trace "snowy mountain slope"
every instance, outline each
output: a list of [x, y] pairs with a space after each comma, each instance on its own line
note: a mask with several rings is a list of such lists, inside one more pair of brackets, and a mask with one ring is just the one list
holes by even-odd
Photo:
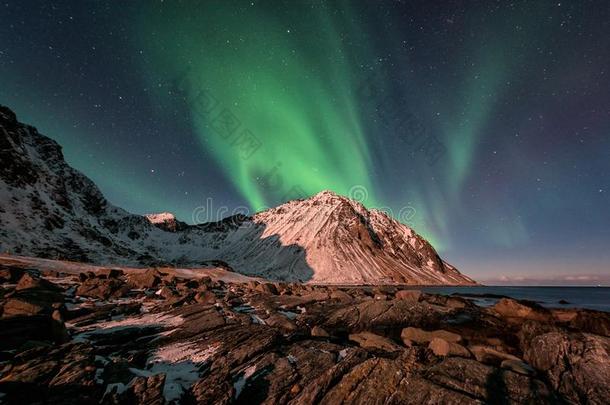
[[296, 200], [257, 214], [252, 217], [238, 216], [227, 218], [219, 222], [191, 226], [179, 221], [170, 213], [152, 214], [147, 217], [131, 214], [109, 203], [93, 182], [65, 162], [59, 144], [38, 133], [36, 129], [19, 123], [11, 110], [0, 106], [0, 252], [104, 264], [201, 266], [213, 261], [223, 261], [240, 273], [274, 279], [308, 282], [354, 284], [394, 283], [417, 284], [473, 284], [471, 280], [441, 260], [431, 246], [411, 229], [376, 210], [367, 210], [360, 204], [327, 191], [305, 200]]

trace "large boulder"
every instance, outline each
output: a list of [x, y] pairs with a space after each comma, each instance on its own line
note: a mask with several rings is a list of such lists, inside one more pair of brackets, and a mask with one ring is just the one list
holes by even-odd
[[17, 284], [15, 288], [16, 291], [26, 290], [31, 289], [35, 289], [51, 291], [60, 292], [62, 291], [61, 287], [60, 287], [49, 281], [41, 277], [37, 274], [30, 272], [25, 272]]
[[499, 366], [504, 360], [521, 361], [518, 357], [493, 348], [488, 346], [482, 345], [473, 345], [468, 347], [470, 351], [478, 361], [484, 363]]
[[29, 341], [47, 342], [54, 343], [63, 343], [67, 341], [69, 337], [63, 322], [61, 320], [55, 319], [50, 315], [29, 315], [25, 316], [16, 316], [0, 319], [0, 350], [12, 350], [20, 347]]
[[519, 404], [529, 403], [536, 404], [551, 404], [558, 403], [547, 387], [542, 381], [507, 370], [505, 370], [482, 364], [474, 360], [457, 357], [449, 357], [440, 363], [429, 367], [424, 373], [427, 379], [438, 386], [458, 391], [474, 399], [488, 403]]
[[404, 300], [410, 302], [417, 302], [419, 301], [421, 296], [422, 296], [422, 292], [419, 290], [400, 290], [395, 293], [395, 298], [399, 300]]
[[136, 289], [147, 289], [156, 288], [161, 282], [164, 274], [155, 269], [149, 269], [139, 272], [130, 272], [127, 277], [129, 286]]
[[444, 339], [440, 338], [435, 338], [430, 341], [428, 348], [437, 356], [441, 356], [443, 357], [448, 356], [471, 357], [471, 353], [464, 347], [458, 344], [453, 342], [449, 342]]
[[336, 329], [351, 332], [367, 330], [394, 329], [399, 329], [407, 326], [426, 327], [437, 325], [440, 317], [433, 308], [426, 304], [420, 303], [413, 303], [402, 300], [383, 301], [371, 300], [367, 300], [354, 305], [344, 306], [333, 311], [328, 315], [322, 326], [328, 330]]
[[24, 271], [22, 268], [18, 267], [4, 265], [0, 265], [0, 283], [17, 283], [23, 275]]
[[137, 377], [129, 384], [129, 388], [119, 396], [122, 403], [132, 403], [156, 405], [162, 405], [166, 403], [163, 393], [166, 377], [165, 373], [161, 373], [146, 377]]
[[458, 334], [444, 330], [425, 331], [419, 328], [409, 327], [402, 330], [401, 334], [401, 338], [406, 345], [409, 345], [413, 342], [420, 344], [428, 343], [429, 342], [436, 338], [440, 338], [448, 342], [457, 343], [461, 341], [462, 337]]
[[600, 404], [607, 403], [610, 393], [610, 338], [584, 333], [568, 333], [560, 331], [555, 331], [538, 335], [522, 342], [524, 357], [533, 367], [543, 372], [552, 386], [568, 400], [575, 403], [583, 403]]
[[550, 311], [539, 305], [528, 301], [519, 301], [508, 298], [502, 298], [491, 308], [499, 315], [510, 320], [518, 321], [524, 319], [542, 322], [552, 322], [552, 315]]
[[28, 316], [42, 314], [50, 315], [54, 310], [62, 305], [64, 301], [64, 297], [61, 287], [26, 271], [19, 281], [14, 291], [6, 295], [6, 301], [3, 307], [2, 317], [23, 316]]
[[80, 296], [94, 298], [105, 300], [114, 297], [118, 297], [126, 295], [130, 290], [126, 283], [119, 279], [115, 278], [110, 278], [106, 279], [102, 278], [92, 278], [84, 281], [76, 290], [75, 295]]
[[610, 313], [585, 310], [578, 310], [576, 316], [569, 322], [569, 326], [572, 328], [582, 332], [587, 332], [603, 336], [610, 337]]
[[349, 340], [357, 343], [361, 347], [365, 349], [369, 349], [382, 351], [389, 352], [393, 352], [402, 350], [403, 348], [391, 340], [385, 337], [369, 332], [362, 332], [358, 333], [349, 335]]

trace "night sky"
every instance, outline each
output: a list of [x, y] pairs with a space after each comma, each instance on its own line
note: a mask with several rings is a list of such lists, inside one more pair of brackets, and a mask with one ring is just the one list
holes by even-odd
[[0, 103], [11, 107], [21, 119], [62, 144], [68, 162], [94, 180], [111, 202], [135, 213], [170, 211], [188, 223], [216, 220], [235, 211], [255, 210], [329, 189], [359, 200], [370, 208], [382, 208], [429, 239], [444, 258], [478, 281], [502, 283], [610, 284], [610, 6], [607, 1], [299, 1], [248, 1], [166, 2], [50, 1], [5, 1], [0, 4]]

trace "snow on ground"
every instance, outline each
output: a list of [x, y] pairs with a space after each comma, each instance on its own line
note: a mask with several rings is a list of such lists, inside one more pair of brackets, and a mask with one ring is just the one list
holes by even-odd
[[297, 314], [293, 312], [287, 311], [278, 310], [277, 312], [283, 315], [289, 319], [293, 320], [294, 319], [298, 316]]
[[78, 334], [74, 336], [74, 341], [85, 341], [97, 335], [112, 333], [128, 328], [139, 327], [161, 327], [167, 329], [174, 329], [183, 323], [184, 319], [180, 316], [161, 313], [146, 313], [141, 315], [101, 322], [79, 328], [75, 328]]
[[[20, 266], [27, 268], [35, 268], [44, 272], [57, 271], [74, 274], [85, 273], [91, 271], [95, 273], [99, 271], [106, 270], [110, 268], [122, 270], [126, 273], [134, 272], [134, 273], [146, 271], [148, 268], [139, 267], [117, 266], [100, 266], [83, 263], [60, 260], [56, 260], [14, 255], [0, 254], [0, 264]], [[157, 268], [160, 272], [172, 274], [184, 278], [199, 278], [207, 276], [214, 280], [220, 280], [226, 282], [236, 282], [263, 281], [259, 278], [246, 276], [241, 274], [232, 272], [218, 267], [203, 267], [185, 268], [164, 267]]]
[[239, 397], [245, 386], [248, 378], [250, 378], [256, 371], [256, 365], [253, 365], [246, 368], [234, 384], [235, 392], [235, 400]]
[[147, 363], [147, 369], [143, 370], [130, 367], [130, 371], [137, 376], [149, 377], [163, 372], [166, 376], [165, 384], [163, 390], [163, 395], [168, 402], [180, 399], [184, 392], [190, 388], [195, 382], [199, 380], [202, 368], [206, 363], [220, 348], [220, 344], [212, 345], [202, 345], [196, 342], [177, 342], [159, 348], [152, 354]]
[[178, 342], [159, 348], [150, 360], [153, 362], [166, 362], [175, 363], [183, 361], [191, 361], [197, 363], [204, 363], [217, 352], [220, 346], [219, 344], [208, 346], [202, 349], [201, 345], [200, 345], [195, 342]]

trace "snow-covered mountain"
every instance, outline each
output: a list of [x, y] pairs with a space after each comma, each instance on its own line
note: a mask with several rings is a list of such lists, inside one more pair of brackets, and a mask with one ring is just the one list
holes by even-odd
[[107, 264], [142, 265], [168, 264], [195, 266], [215, 261], [223, 261], [240, 273], [273, 279], [321, 283], [343, 283], [366, 284], [384, 283], [419, 284], [470, 284], [474, 282], [440, 259], [431, 245], [411, 229], [377, 210], [368, 210], [360, 204], [328, 191], [323, 191], [308, 199], [292, 201], [250, 217], [233, 216], [219, 222], [188, 226], [169, 213], [153, 214], [145, 216], [131, 214], [109, 203], [92, 181], [66, 163], [59, 145], [30, 126], [19, 123], [11, 110], [0, 106], [0, 251], [17, 254]]

